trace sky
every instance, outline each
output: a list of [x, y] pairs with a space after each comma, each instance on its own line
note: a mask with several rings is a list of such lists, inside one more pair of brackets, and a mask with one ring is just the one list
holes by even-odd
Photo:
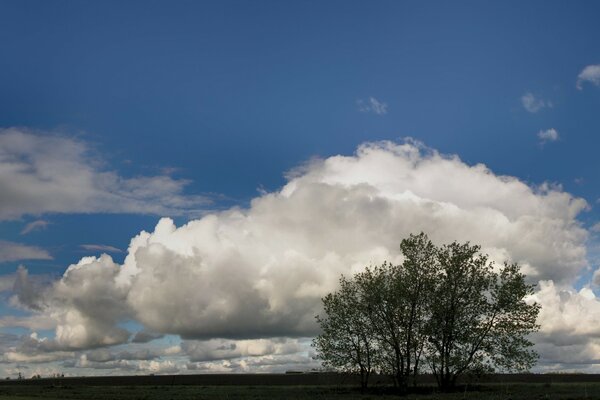
[[590, 1], [456, 1], [295, 1], [114, 1], [92, 2], [0, 1], [0, 349], [0, 376], [67, 375], [227, 372], [278, 372], [319, 368], [309, 341], [319, 332], [313, 317], [320, 312], [320, 298], [336, 288], [338, 278], [384, 260], [400, 263], [399, 242], [411, 233], [425, 231], [437, 244], [457, 240], [478, 243], [494, 261], [517, 261], [536, 286], [535, 299], [541, 304], [540, 331], [533, 337], [540, 359], [535, 371], [600, 371], [600, 212], [599, 114], [600, 102], [599, 3]]

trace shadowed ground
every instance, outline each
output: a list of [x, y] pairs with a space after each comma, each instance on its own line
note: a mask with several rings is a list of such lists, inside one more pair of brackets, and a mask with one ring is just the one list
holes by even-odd
[[23, 385], [7, 385], [0, 388], [0, 399], [63, 399], [101, 399], [128, 400], [137, 399], [152, 400], [175, 399], [179, 400], [204, 399], [292, 399], [303, 400], [334, 399], [413, 399], [417, 400], [452, 399], [528, 400], [533, 399], [600, 399], [600, 383], [590, 383], [525, 384], [524, 383], [503, 385], [491, 384], [473, 388], [462, 388], [453, 393], [438, 394], [433, 388], [426, 388], [419, 393], [410, 393], [405, 396], [395, 395], [385, 390], [378, 390], [363, 394], [355, 387], [325, 386], [200, 386], [186, 385], [164, 386], [67, 386], [60, 387]]
[[[352, 377], [334, 374], [309, 374], [247, 375], [199, 375], [177, 376], [153, 376], [39, 379], [0, 382], [0, 399], [113, 399], [117, 400], [208, 399], [294, 399], [302, 400], [335, 399], [413, 399], [417, 400], [444, 399], [492, 399], [496, 400], [563, 399], [600, 399], [600, 376], [577, 374], [543, 375], [528, 374], [518, 375], [493, 375], [481, 378], [479, 382], [461, 386], [453, 393], [439, 393], [427, 376], [421, 387], [404, 396], [394, 394], [392, 388], [381, 381], [368, 392], [363, 394], [358, 389]], [[198, 384], [201, 380], [207, 384]]]

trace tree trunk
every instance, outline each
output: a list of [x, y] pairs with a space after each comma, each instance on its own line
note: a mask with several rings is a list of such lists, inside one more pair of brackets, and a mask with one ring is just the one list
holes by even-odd
[[401, 394], [406, 394], [408, 390], [408, 381], [407, 377], [403, 374], [398, 374], [396, 377], [397, 384], [398, 382], [397, 391]]
[[439, 387], [442, 392], [448, 392], [454, 389], [456, 382], [456, 378], [458, 377], [448, 371], [443, 371], [442, 370], [440, 379], [438, 381]]
[[361, 393], [364, 393], [367, 387], [367, 383], [364, 370], [361, 369], [360, 376]]

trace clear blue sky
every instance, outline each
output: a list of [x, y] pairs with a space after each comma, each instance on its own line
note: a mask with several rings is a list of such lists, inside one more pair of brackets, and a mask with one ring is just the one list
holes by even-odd
[[[245, 205], [262, 190], [273, 191], [285, 184], [285, 172], [311, 158], [353, 153], [362, 142], [412, 137], [444, 154], [456, 154], [469, 165], [483, 163], [497, 174], [514, 176], [534, 186], [548, 181], [587, 201], [592, 208], [578, 218], [588, 228], [600, 220], [596, 205], [600, 195], [600, 88], [588, 79], [577, 89], [578, 76], [586, 66], [600, 64], [600, 3], [592, 1], [181, 1], [0, 1], [0, 128], [16, 127], [43, 137], [56, 135], [84, 142], [104, 170], [113, 171], [124, 179], [164, 174], [189, 181], [183, 193], [212, 197], [211, 210]], [[0, 221], [0, 239], [46, 250], [53, 258], [26, 261], [29, 272], [60, 276], [68, 265], [91, 252], [79, 247], [88, 243], [126, 249], [130, 239], [143, 229], [152, 230], [162, 213], [63, 211], [25, 213]], [[26, 225], [39, 219], [49, 223], [46, 228], [20, 234]], [[10, 274], [23, 260], [1, 262], [1, 273]], [[538, 134], [553, 129], [558, 136], [542, 138]], [[178, 223], [186, 222], [188, 215], [173, 215]], [[528, 111], [523, 97], [534, 96]], [[114, 253], [115, 260], [122, 261], [125, 253]]]

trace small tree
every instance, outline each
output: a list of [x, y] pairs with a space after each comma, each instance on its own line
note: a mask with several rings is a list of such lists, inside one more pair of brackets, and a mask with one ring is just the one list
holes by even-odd
[[370, 326], [370, 322], [366, 316], [364, 296], [356, 282], [348, 280], [341, 276], [340, 281], [340, 286], [339, 290], [322, 298], [325, 315], [316, 317], [321, 327], [322, 333], [313, 340], [313, 345], [316, 349], [324, 366], [345, 372], [359, 373], [361, 380], [361, 388], [366, 390], [371, 373], [376, 363], [377, 351], [375, 341]]

